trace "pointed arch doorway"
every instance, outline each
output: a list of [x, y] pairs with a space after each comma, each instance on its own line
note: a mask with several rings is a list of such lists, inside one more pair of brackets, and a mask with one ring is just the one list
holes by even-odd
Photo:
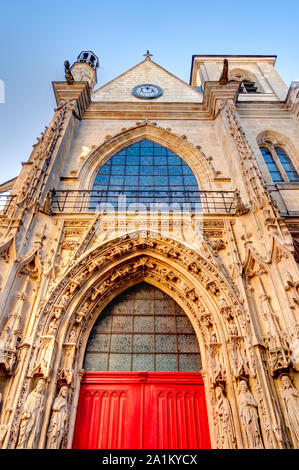
[[150, 448], [168, 449], [173, 448], [210, 448], [210, 442], [203, 380], [200, 371], [200, 355], [196, 336], [188, 317], [174, 300], [156, 287], [143, 282], [126, 290], [112, 301], [99, 316], [92, 329], [86, 348], [84, 366], [85, 371], [81, 385], [73, 444], [73, 448], [121, 449]]

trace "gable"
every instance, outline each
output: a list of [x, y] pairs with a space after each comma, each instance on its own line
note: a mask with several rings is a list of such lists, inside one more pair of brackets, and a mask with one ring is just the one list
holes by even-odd
[[[92, 93], [92, 101], [101, 102], [144, 102], [142, 101], [151, 102], [202, 102], [202, 94], [195, 90], [190, 86], [161, 67], [150, 60], [144, 60], [144, 61]], [[149, 84], [158, 85], [163, 91], [162, 96], [151, 100], [144, 100], [133, 95], [132, 91], [134, 87], [142, 84]]]

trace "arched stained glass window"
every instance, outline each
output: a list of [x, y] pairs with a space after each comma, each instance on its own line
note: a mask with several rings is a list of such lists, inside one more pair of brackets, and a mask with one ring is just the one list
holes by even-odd
[[94, 325], [88, 341], [85, 356], [84, 367], [85, 371], [141, 371], [199, 372], [201, 367], [198, 343], [194, 330], [187, 316], [174, 300], [157, 288], [143, 282], [128, 289], [113, 300], [99, 316]]
[[261, 152], [263, 156], [264, 160], [271, 175], [273, 182], [279, 182], [288, 181], [292, 182], [299, 181], [299, 177], [297, 172], [293, 164], [287, 154], [283, 149], [279, 147], [275, 147], [268, 141], [266, 147], [260, 147]]
[[146, 204], [154, 202], [164, 203], [184, 203], [192, 201], [193, 204], [200, 201], [197, 182], [195, 177], [192, 171], [186, 163], [177, 155], [167, 148], [150, 140], [146, 139], [135, 143], [123, 149], [108, 160], [99, 171], [94, 181], [93, 190], [101, 191], [107, 195], [107, 202], [113, 201], [113, 197], [124, 193], [128, 199], [128, 203], [139, 202]]
[[265, 162], [270, 173], [273, 182], [282, 182], [283, 180], [280, 172], [277, 166], [269, 149], [265, 148], [260, 148], [262, 154]]
[[290, 182], [291, 181], [299, 181], [299, 177], [295, 168], [290, 159], [284, 150], [279, 147], [275, 147], [275, 151], [278, 158]]

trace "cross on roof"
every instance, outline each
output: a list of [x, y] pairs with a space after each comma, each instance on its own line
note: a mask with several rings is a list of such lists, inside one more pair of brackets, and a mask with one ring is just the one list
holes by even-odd
[[151, 60], [150, 58], [154, 55], [150, 54], [149, 50], [147, 50], [146, 54], [142, 54], [144, 55], [146, 59], [150, 59]]

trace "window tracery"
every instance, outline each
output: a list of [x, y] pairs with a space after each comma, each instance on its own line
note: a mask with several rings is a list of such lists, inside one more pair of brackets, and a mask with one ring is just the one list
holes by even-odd
[[286, 151], [280, 146], [271, 142], [267, 141], [260, 142], [260, 150], [262, 154], [273, 182], [295, 182], [299, 181], [299, 176], [297, 171]]

